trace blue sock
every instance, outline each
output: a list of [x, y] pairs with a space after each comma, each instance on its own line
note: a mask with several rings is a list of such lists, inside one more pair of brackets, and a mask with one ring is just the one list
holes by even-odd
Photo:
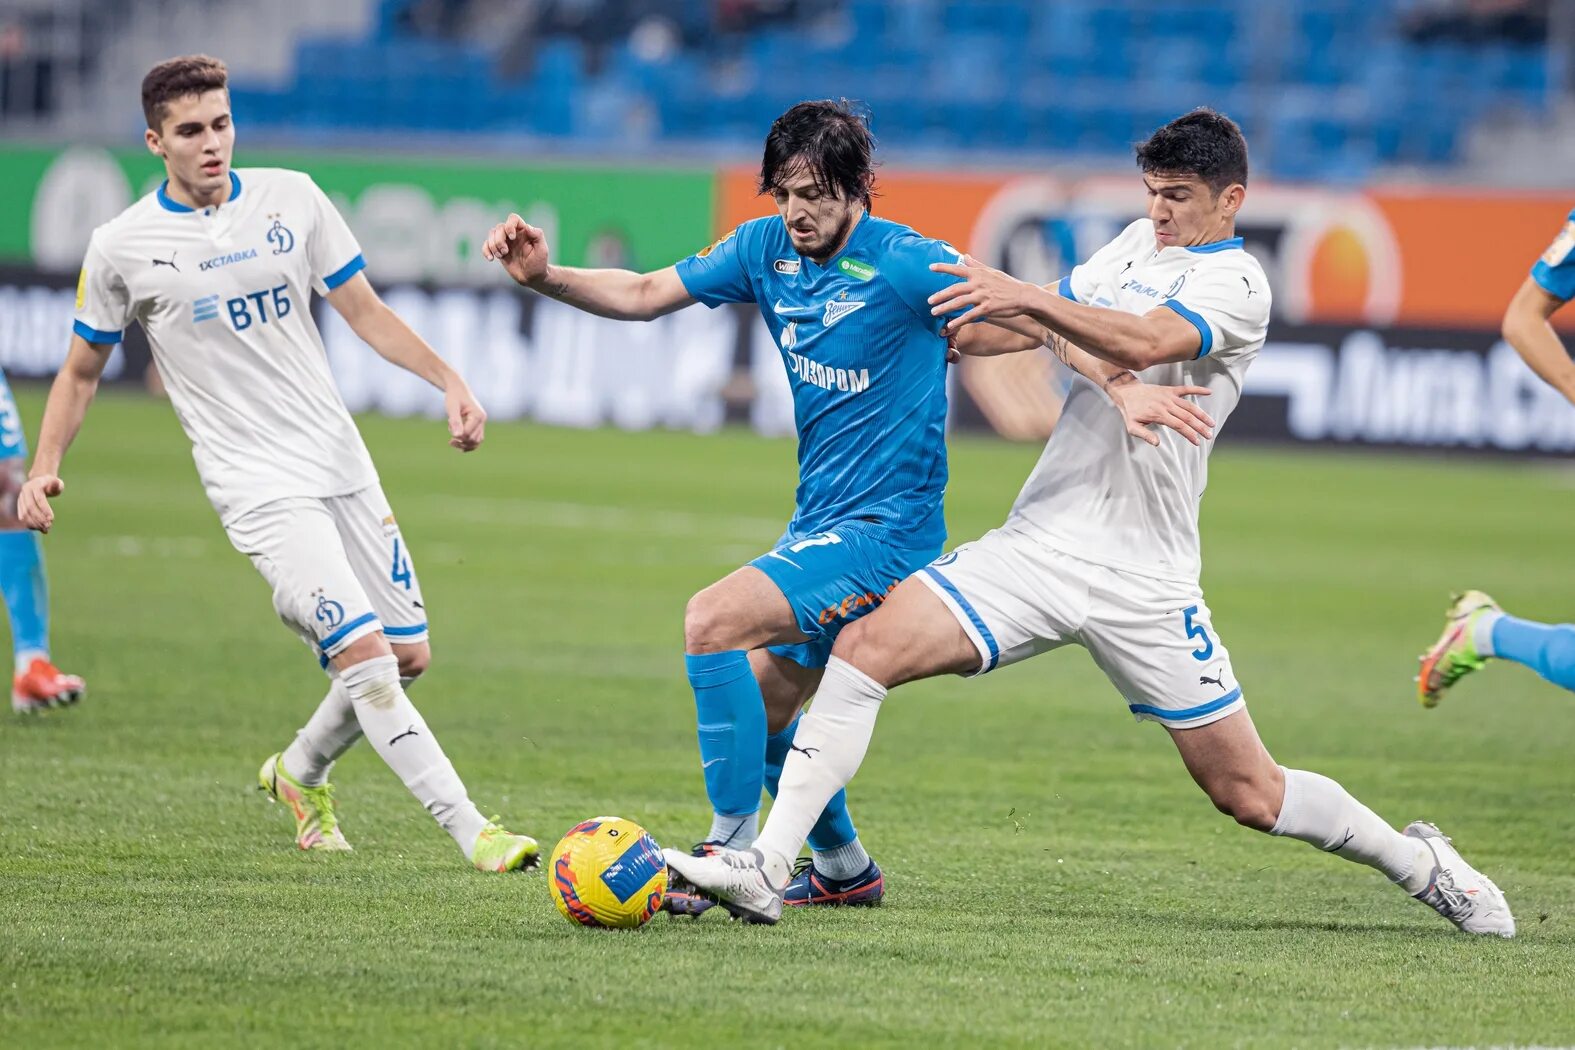
[[1531, 668], [1547, 680], [1568, 690], [1575, 690], [1575, 624], [1549, 625], [1502, 615], [1492, 627], [1492, 655], [1520, 663]]
[[760, 807], [766, 737], [766, 721], [763, 697], [744, 650], [733, 650], [720, 653], [684, 656], [687, 674], [695, 695], [699, 744], [706, 787], [714, 812], [725, 815], [745, 815], [757, 812]]
[[19, 655], [30, 652], [48, 653], [48, 595], [41, 548], [37, 535], [29, 531], [0, 531], [0, 587], [9, 615], [15, 653]]
[[[828, 852], [851, 843], [857, 839], [857, 833], [848, 810], [846, 792], [843, 788], [830, 800], [810, 832], [808, 842], [812, 850], [818, 853]], [[785, 760], [800, 720], [796, 718], [787, 728], [767, 738], [765, 752], [765, 785], [772, 797], [776, 796]]]

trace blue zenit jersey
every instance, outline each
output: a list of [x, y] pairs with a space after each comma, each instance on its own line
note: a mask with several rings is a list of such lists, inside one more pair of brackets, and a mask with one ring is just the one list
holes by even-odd
[[1572, 210], [1560, 234], [1534, 265], [1530, 273], [1535, 282], [1551, 295], [1565, 302], [1575, 297], [1575, 210]]
[[4, 374], [0, 371], [0, 460], [23, 457], [27, 454], [27, 450], [21, 420]]
[[776, 216], [747, 221], [714, 245], [676, 265], [687, 292], [710, 308], [732, 302], [756, 302], [780, 349], [794, 397], [800, 479], [789, 537], [810, 536], [851, 520], [864, 519], [893, 529], [892, 543], [917, 547], [942, 543], [945, 536], [943, 496], [948, 476], [944, 432], [946, 413], [946, 346], [939, 333], [944, 318], [931, 318], [928, 297], [957, 278], [929, 271], [932, 262], [955, 262], [959, 254], [944, 242], [926, 238], [901, 225], [865, 214], [853, 229], [845, 247], [823, 266], [796, 253], [782, 221]]

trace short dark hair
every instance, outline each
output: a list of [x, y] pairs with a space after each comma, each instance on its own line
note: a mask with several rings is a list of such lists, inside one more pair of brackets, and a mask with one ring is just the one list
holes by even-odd
[[1232, 184], [1246, 184], [1248, 179], [1248, 162], [1247, 145], [1240, 127], [1228, 117], [1209, 108], [1201, 107], [1173, 120], [1154, 131], [1148, 139], [1135, 145], [1136, 160], [1143, 173], [1195, 175], [1208, 185], [1216, 195]]
[[797, 103], [774, 121], [766, 139], [758, 184], [759, 193], [773, 193], [799, 161], [807, 165], [820, 193], [836, 198], [861, 201], [868, 209], [873, 192], [874, 142], [866, 117], [846, 100], [819, 100]]
[[221, 60], [201, 54], [176, 57], [161, 63], [151, 69], [143, 79], [141, 91], [142, 105], [148, 127], [157, 132], [162, 132], [162, 123], [168, 115], [169, 103], [174, 100], [215, 90], [227, 90], [227, 67]]

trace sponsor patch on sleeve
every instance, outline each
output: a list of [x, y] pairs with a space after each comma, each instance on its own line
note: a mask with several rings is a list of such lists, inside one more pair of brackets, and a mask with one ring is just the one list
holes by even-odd
[[737, 231], [736, 229], [728, 233], [697, 253], [698, 257], [702, 258], [706, 257], [719, 246], [734, 236]]
[[75, 306], [76, 310], [81, 311], [85, 304], [86, 273], [85, 265], [80, 271], [76, 291]]
[[1557, 267], [1566, 263], [1575, 249], [1575, 219], [1570, 219], [1565, 225], [1558, 236], [1541, 257], [1541, 261], [1550, 267]]

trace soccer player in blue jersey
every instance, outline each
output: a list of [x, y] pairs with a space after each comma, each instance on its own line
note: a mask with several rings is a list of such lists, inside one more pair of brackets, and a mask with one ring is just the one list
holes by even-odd
[[[492, 229], [482, 249], [520, 284], [594, 314], [624, 320], [648, 320], [692, 304], [757, 303], [780, 349], [794, 397], [800, 478], [794, 516], [776, 547], [693, 596], [684, 613], [685, 662], [696, 703], [702, 767], [715, 817], [696, 854], [753, 842], [763, 785], [774, 794], [805, 701], [816, 691], [838, 631], [882, 603], [899, 582], [940, 554], [946, 534], [942, 502], [947, 479], [944, 317], [932, 317], [927, 298], [956, 279], [932, 272], [929, 265], [960, 258], [951, 246], [870, 214], [874, 145], [865, 122], [842, 102], [814, 101], [796, 105], [775, 121], [766, 140], [759, 186], [774, 198], [779, 214], [748, 221], [700, 253], [659, 271], [589, 270], [552, 265], [543, 233], [514, 215]], [[813, 856], [798, 867], [784, 897], [787, 904], [874, 904], [884, 895], [884, 875], [862, 847], [841, 791], [832, 798], [807, 837]], [[1143, 388], [1157, 410], [1151, 417], [1134, 400], [1121, 406], [1128, 419], [1179, 425], [1168, 416], [1185, 403], [1177, 391]], [[677, 886], [669, 891], [668, 910], [696, 915], [712, 903]], [[971, 352], [966, 334], [957, 349]]]
[[[1532, 668], [1545, 679], [1568, 690], [1575, 690], [1575, 624], [1544, 624], [1507, 615], [1490, 596], [1479, 590], [1468, 590], [1456, 596], [1446, 613], [1446, 627], [1438, 640], [1422, 657], [1417, 681], [1420, 702], [1427, 707], [1436, 706], [1450, 687], [1494, 658], [1510, 660]], [[1575, 403], [1575, 362], [1550, 322], [1553, 315], [1575, 296], [1575, 213], [1573, 209], [1557, 237], [1535, 264], [1507, 308], [1502, 325], [1502, 335], [1540, 378]]]
[[15, 660], [12, 706], [16, 713], [28, 713], [78, 701], [86, 690], [82, 678], [62, 673], [52, 662], [49, 651], [49, 611], [47, 583], [39, 539], [18, 521], [16, 499], [25, 481], [27, 449], [20, 417], [4, 375], [0, 373], [0, 591], [9, 617]]

